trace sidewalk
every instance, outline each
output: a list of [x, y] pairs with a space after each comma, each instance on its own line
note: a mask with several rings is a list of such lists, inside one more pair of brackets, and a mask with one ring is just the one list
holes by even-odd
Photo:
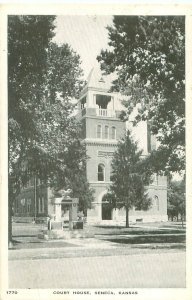
[[9, 261], [18, 260], [24, 260], [31, 259], [29, 260], [48, 259], [70, 258], [81, 257], [90, 257], [113, 256], [122, 256], [140, 254], [144, 255], [147, 254], [175, 253], [183, 253], [185, 250], [185, 246], [180, 243], [167, 243], [166, 245], [158, 244], [120, 244], [101, 240], [95, 239], [75, 239], [67, 241], [59, 241], [49, 242], [40, 243], [39, 247], [33, 248], [29, 247], [18, 249], [13, 250], [9, 250]]

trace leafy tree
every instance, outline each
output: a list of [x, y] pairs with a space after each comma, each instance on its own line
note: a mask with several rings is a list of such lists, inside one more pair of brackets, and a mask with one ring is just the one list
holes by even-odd
[[94, 190], [91, 188], [90, 187], [86, 177], [85, 170], [85, 169], [80, 170], [82, 171], [74, 175], [74, 180], [70, 182], [72, 184], [70, 185], [73, 192], [73, 195], [71, 196], [79, 198], [79, 205], [78, 209], [85, 214], [86, 214], [87, 210], [91, 208], [92, 203], [94, 199], [93, 194], [94, 194]]
[[73, 106], [71, 100], [73, 97], [77, 97], [82, 84], [81, 76], [82, 72], [80, 65], [80, 57], [67, 45], [58, 46], [50, 41], [54, 35], [54, 16], [10, 16], [8, 20], [8, 74], [9, 144], [9, 240], [11, 240], [11, 214], [13, 201], [20, 191], [21, 188], [29, 179], [33, 175], [37, 176], [47, 184], [55, 189], [71, 187], [77, 179], [79, 188], [86, 184], [86, 191], [91, 198], [89, 187], [81, 175], [83, 172], [83, 164], [85, 164], [86, 156], [85, 148], [81, 144], [79, 138], [81, 129], [73, 114]]
[[58, 94], [64, 99], [73, 98], [71, 97], [77, 98], [78, 94], [84, 83], [81, 79], [82, 75], [82, 70], [80, 67], [80, 56], [67, 44], [62, 44], [59, 46], [54, 43], [50, 43], [48, 50], [47, 57], [47, 65], [46, 82], [47, 96], [53, 103]]
[[27, 155], [28, 144], [38, 136], [38, 129], [36, 126], [36, 118], [34, 118], [34, 111], [42, 96], [43, 76], [46, 68], [47, 52], [49, 43], [53, 36], [54, 24], [53, 25], [54, 17], [52, 16], [9, 16], [8, 21], [8, 125], [9, 133], [8, 137], [9, 141], [9, 240], [11, 240], [12, 234], [11, 217], [13, 201], [18, 192], [23, 181], [27, 180], [28, 171], [24, 167], [23, 163]]
[[126, 109], [122, 116], [124, 120], [129, 120], [133, 110], [136, 115], [134, 125], [143, 119], [148, 121], [152, 134], [155, 134], [160, 145], [155, 154], [157, 158], [161, 163], [158, 169], [168, 172], [178, 172], [185, 169], [185, 153], [184, 149], [185, 141], [185, 123], [184, 119], [185, 111], [185, 20], [184, 16], [115, 16], [113, 20], [113, 26], [108, 27], [110, 50], [102, 50], [98, 60], [101, 64], [101, 68], [107, 73], [116, 72], [118, 78], [114, 82], [113, 89], [117, 90], [127, 96], [124, 102]]
[[33, 118], [34, 107], [39, 103], [42, 97], [42, 87], [44, 80], [44, 74], [46, 69], [47, 55], [47, 51], [50, 41], [53, 37], [54, 23], [53, 25], [54, 17], [52, 16], [9, 16], [8, 21], [8, 87], [9, 91], [8, 96], [10, 128], [11, 129], [12, 121], [21, 133], [22, 137], [31, 136], [35, 136], [35, 121]]
[[185, 204], [185, 181], [183, 180], [181, 181], [175, 181], [171, 182], [168, 192], [168, 216], [172, 218], [173, 221], [173, 217], [177, 217], [177, 221], [178, 219], [180, 214], [180, 216], [183, 224], [183, 219], [184, 221], [186, 211], [184, 210], [186, 209]]
[[151, 206], [151, 201], [147, 194], [146, 190], [146, 186], [150, 181], [150, 175], [145, 172], [142, 167], [141, 153], [143, 152], [138, 150], [137, 143], [133, 141], [130, 131], [127, 131], [125, 136], [118, 144], [117, 150], [114, 155], [112, 162], [112, 170], [113, 170], [111, 178], [112, 183], [110, 187], [108, 198], [111, 198], [112, 202], [118, 207], [125, 207], [126, 211], [126, 227], [129, 227], [129, 210], [134, 207], [141, 209], [146, 210]]

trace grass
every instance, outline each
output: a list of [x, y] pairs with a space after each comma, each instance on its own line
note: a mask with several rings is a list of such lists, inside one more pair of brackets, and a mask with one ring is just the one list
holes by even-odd
[[[165, 248], [169, 245], [169, 247], [176, 247], [185, 248], [185, 229], [177, 224], [177, 229], [169, 223], [153, 223], [151, 224], [141, 224], [126, 228], [123, 226], [104, 226], [98, 225], [93, 226], [86, 224], [84, 229], [95, 235], [95, 239], [92, 240], [93, 242], [98, 240], [115, 244], [118, 248], [120, 246], [124, 247], [129, 245], [132, 247], [137, 247], [135, 246], [144, 247], [146, 244], [146, 247], [156, 247], [157, 244], [158, 247]], [[46, 227], [41, 225], [33, 224], [26, 226], [21, 226], [13, 223], [13, 233], [14, 247], [22, 249], [22, 248], [59, 247], [65, 247], [66, 244], [65, 241], [57, 242], [57, 246], [53, 243], [48, 243], [43, 240], [39, 240], [37, 236]], [[68, 242], [73, 246], [73, 241]]]

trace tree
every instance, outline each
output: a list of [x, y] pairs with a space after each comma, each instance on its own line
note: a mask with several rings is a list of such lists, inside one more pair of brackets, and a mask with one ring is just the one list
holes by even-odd
[[147, 194], [146, 186], [150, 181], [150, 176], [143, 170], [142, 166], [141, 153], [143, 152], [138, 150], [137, 143], [133, 141], [130, 131], [127, 131], [125, 136], [118, 144], [117, 150], [114, 154], [112, 162], [112, 170], [113, 170], [111, 178], [112, 183], [109, 190], [109, 198], [111, 197], [113, 203], [118, 207], [125, 207], [126, 211], [126, 227], [129, 227], [129, 210], [134, 207], [141, 209], [146, 210], [151, 206], [151, 201]]
[[35, 117], [33, 118], [36, 105], [40, 101], [42, 94], [43, 76], [46, 66], [47, 54], [47, 50], [49, 43], [53, 36], [54, 24], [53, 25], [54, 17], [52, 16], [9, 16], [8, 21], [8, 121], [9, 159], [9, 242], [12, 238], [12, 234], [11, 215], [13, 202], [20, 188], [22, 182], [27, 180], [27, 170], [23, 168], [23, 163], [27, 156], [26, 151], [29, 141], [34, 139], [38, 134]]
[[[15, 125], [20, 132], [22, 137], [31, 136], [35, 136], [35, 121], [33, 117], [35, 106], [41, 101], [43, 92], [44, 74], [46, 69], [47, 59], [47, 51], [50, 41], [53, 37], [54, 23], [53, 25], [54, 17], [52, 16], [9, 16], [8, 21], [8, 97], [10, 129], [10, 138], [12, 139], [11, 131], [13, 126], [13, 134], [15, 133], [15, 127], [11, 124]], [[18, 131], [16, 135], [18, 137]]]
[[[12, 237], [11, 228], [11, 214], [13, 201], [20, 191], [22, 187], [29, 179], [33, 175], [37, 176], [48, 185], [56, 190], [63, 187], [68, 188], [82, 173], [86, 158], [85, 148], [81, 145], [79, 137], [81, 128], [79, 124], [73, 115], [74, 108], [71, 99], [77, 97], [82, 84], [80, 62], [80, 57], [66, 44], [59, 46], [50, 41], [54, 35], [54, 16], [10, 16], [8, 20], [8, 76], [9, 142], [9, 241]], [[86, 185], [85, 180], [78, 180], [78, 186]], [[85, 192], [90, 193], [88, 185]]]
[[172, 218], [173, 221], [173, 217], [177, 217], [177, 222], [180, 214], [180, 216], [182, 221], [182, 225], [185, 217], [185, 194], [185, 181], [184, 180], [180, 181], [172, 181], [168, 190], [168, 216]]
[[185, 169], [185, 153], [184, 149], [185, 143], [185, 121], [184, 119], [185, 111], [185, 19], [181, 16], [115, 16], [113, 20], [113, 26], [108, 27], [110, 50], [102, 50], [100, 55], [97, 59], [101, 64], [101, 68], [107, 73], [116, 72], [118, 78], [114, 82], [113, 89], [117, 90], [127, 96], [124, 103], [126, 109], [122, 116], [123, 120], [129, 120], [133, 110], [136, 114], [134, 125], [143, 120], [147, 120], [152, 134], [155, 134], [160, 145], [155, 154], [160, 163], [159, 170], [167, 172], [179, 172]]
[[85, 172], [86, 171], [83, 167], [80, 173], [79, 171], [77, 175], [76, 173], [73, 178], [75, 179], [73, 180], [71, 180], [71, 188], [73, 192], [73, 197], [75, 197], [79, 198], [79, 205], [78, 207], [79, 211], [84, 213], [85, 214], [87, 213], [87, 209], [90, 209], [93, 201], [94, 201], [94, 196], [93, 198], [94, 191], [90, 186], [87, 180]]
[[53, 103], [59, 94], [62, 99], [77, 98], [82, 87], [84, 83], [82, 79], [83, 72], [80, 66], [81, 61], [79, 55], [67, 44], [62, 44], [59, 46], [54, 43], [50, 43], [47, 54], [47, 72], [45, 76], [46, 78], [46, 86], [47, 96]]

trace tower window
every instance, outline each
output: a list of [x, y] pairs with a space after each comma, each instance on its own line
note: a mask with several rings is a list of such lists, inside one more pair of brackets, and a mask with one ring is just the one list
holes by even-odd
[[111, 100], [111, 96], [99, 94], [96, 94], [96, 105], [101, 109], [107, 109], [108, 104]]
[[104, 176], [105, 178], [104, 174], [105, 176], [105, 166], [103, 164], [99, 164], [98, 167], [98, 181], [104, 181]]
[[113, 125], [112, 130], [112, 139], [116, 139], [116, 129]]
[[108, 139], [109, 137], [109, 127], [107, 126], [105, 126], [105, 130], [104, 135], [105, 139]]
[[97, 138], [101, 138], [100, 139], [102, 138], [102, 129], [101, 125], [97, 125]]

